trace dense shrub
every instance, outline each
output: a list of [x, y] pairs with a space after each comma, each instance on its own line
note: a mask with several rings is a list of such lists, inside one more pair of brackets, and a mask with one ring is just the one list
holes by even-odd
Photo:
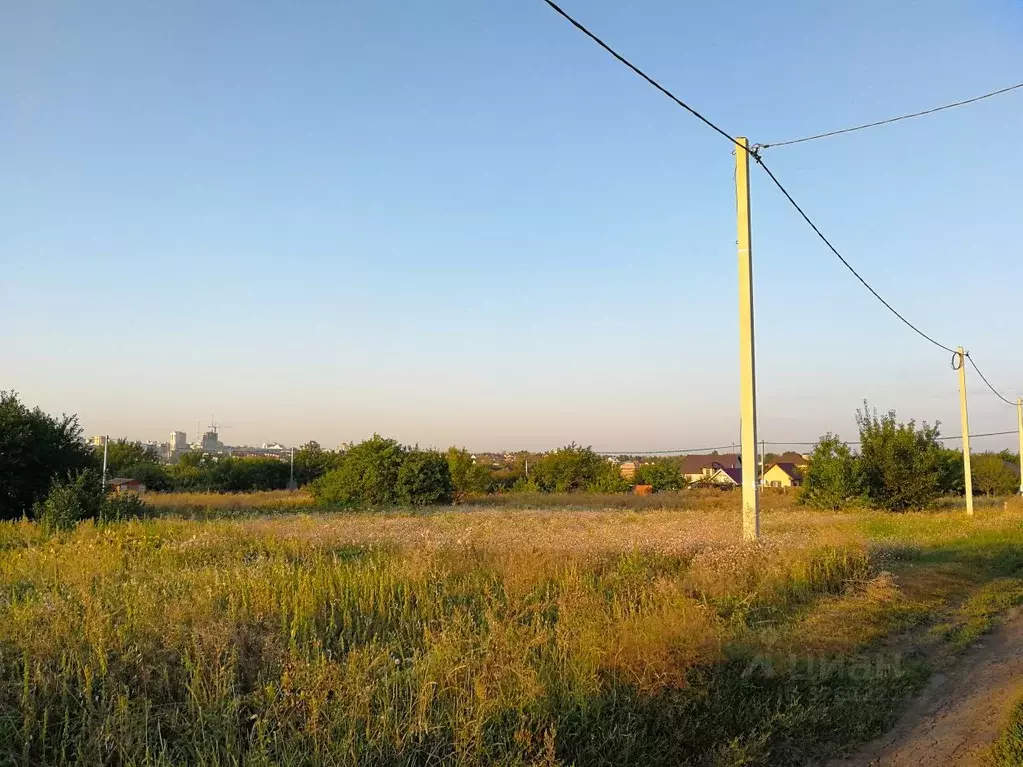
[[397, 501], [400, 505], [417, 506], [436, 505], [450, 503], [453, 497], [453, 484], [448, 462], [445, 456], [437, 452], [414, 449], [406, 452], [398, 472], [396, 492]]
[[404, 447], [394, 440], [375, 436], [355, 446], [345, 453], [338, 467], [311, 484], [310, 490], [316, 500], [323, 504], [350, 507], [399, 505], [426, 505], [451, 502], [453, 489], [451, 475], [446, 457], [440, 453]]
[[596, 477], [587, 485], [586, 489], [591, 492], [604, 493], [620, 493], [629, 491], [632, 487], [632, 483], [621, 475], [619, 466], [604, 459], [597, 469]]
[[610, 464], [605, 458], [597, 454], [589, 447], [583, 447], [574, 443], [543, 455], [531, 470], [531, 477], [543, 492], [569, 492], [590, 489], [602, 476], [606, 482], [607, 475], [602, 473]]
[[855, 455], [837, 436], [829, 433], [821, 437], [811, 454], [800, 499], [801, 503], [823, 508], [838, 509], [859, 503], [882, 510], [897, 511], [928, 507], [943, 494], [953, 492], [962, 487], [961, 453], [947, 450], [940, 445], [938, 425], [930, 426], [926, 423], [919, 427], [911, 420], [906, 423], [898, 422], [894, 410], [880, 416], [864, 402], [864, 409], [857, 412], [860, 440], [860, 453]]
[[36, 503], [33, 510], [33, 517], [43, 525], [52, 530], [65, 530], [73, 528], [80, 520], [99, 518], [104, 502], [104, 497], [100, 477], [89, 469], [68, 476], [64, 479], [53, 479], [49, 493], [44, 500]]
[[[975, 492], [987, 495], [1007, 495], [1018, 491], [1020, 484], [1019, 470], [1002, 455], [994, 453], [984, 453], [971, 456], [971, 473]], [[963, 466], [960, 462], [960, 474]]]
[[294, 455], [295, 482], [300, 486], [304, 486], [313, 482], [340, 465], [343, 454], [339, 452], [324, 450], [316, 441], [310, 441], [297, 450]]
[[150, 507], [137, 495], [132, 492], [107, 497], [102, 504], [99, 511], [99, 520], [103, 522], [116, 522], [134, 519], [141, 519], [150, 516]]
[[872, 507], [892, 511], [899, 511], [930, 506], [942, 494], [942, 481], [945, 468], [944, 450], [937, 439], [939, 435], [938, 423], [931, 427], [926, 422], [918, 429], [913, 419], [906, 423], [897, 422], [894, 410], [879, 417], [876, 410], [871, 411], [864, 401], [864, 410], [856, 412], [860, 433], [860, 482], [867, 501]]
[[147, 491], [154, 491], [159, 492], [170, 491], [179, 489], [175, 483], [171, 467], [162, 464], [140, 463], [131, 466], [120, 474], [125, 477], [138, 480], [146, 486]]
[[848, 446], [832, 433], [827, 433], [818, 441], [810, 455], [799, 502], [813, 507], [836, 510], [855, 504], [862, 499], [862, 490], [860, 485], [858, 461]]
[[672, 491], [680, 490], [686, 487], [688, 483], [682, 472], [678, 462], [670, 459], [659, 459], [643, 463], [637, 468], [636, 479], [637, 484], [651, 485], [655, 492]]
[[487, 493], [491, 488], [493, 483], [490, 472], [485, 466], [479, 464], [467, 450], [450, 447], [445, 456], [454, 490], [458, 496], [477, 495]]
[[21, 403], [15, 392], [0, 392], [0, 519], [14, 519], [26, 514], [52, 490], [54, 478], [63, 478], [97, 466], [92, 450], [82, 442], [82, 431], [75, 416], [52, 417], [38, 408], [30, 409]]

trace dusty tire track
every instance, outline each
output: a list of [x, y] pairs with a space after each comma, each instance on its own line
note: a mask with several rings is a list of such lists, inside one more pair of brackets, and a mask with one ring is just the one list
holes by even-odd
[[831, 762], [832, 767], [865, 767], [870, 764], [888, 767], [917, 767], [921, 765], [954, 765], [965, 767], [984, 764], [985, 754], [996, 738], [1012, 705], [1023, 692], [1023, 611], [1017, 609], [1007, 613], [999, 626], [968, 650], [937, 671], [923, 693], [915, 700], [890, 732], [870, 743], [852, 757]]

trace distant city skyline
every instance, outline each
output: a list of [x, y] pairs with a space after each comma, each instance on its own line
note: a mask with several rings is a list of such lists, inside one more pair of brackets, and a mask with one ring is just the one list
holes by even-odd
[[[338, 444], [380, 434], [423, 446], [542, 450], [574, 441], [608, 452], [732, 445], [738, 438], [738, 351], [733, 148], [578, 34], [541, 2], [413, 4], [392, 1], [287, 5], [77, 3], [14, 4], [0, 29], [1, 228], [0, 334], [1, 386], [50, 412], [78, 412], [85, 433], [162, 440], [216, 414], [228, 443]], [[849, 5], [795, 0], [758, 10], [741, 0], [696, 4], [574, 0], [565, 8], [730, 132], [767, 143], [926, 108], [1008, 85], [1023, 68], [1023, 6], [1015, 2], [902, 4], [871, 0]], [[944, 343], [969, 348], [993, 383], [1013, 399], [1023, 393], [1023, 361], [1018, 354], [1020, 162], [1002, 138], [1023, 122], [1023, 90], [963, 108], [819, 142], [766, 150], [772, 169], [855, 266], [899, 311]], [[854, 413], [864, 399], [905, 419], [941, 421], [943, 434], [960, 432], [956, 378], [947, 357], [898, 322], [843, 268], [754, 167], [752, 211], [760, 435], [769, 440], [813, 441], [826, 430], [855, 439]], [[1015, 411], [994, 398], [970, 370], [971, 430], [977, 433], [1015, 429]], [[976, 441], [975, 450], [1015, 446], [1009, 438]], [[736, 18], [749, 23], [750, 35], [736, 46]]]

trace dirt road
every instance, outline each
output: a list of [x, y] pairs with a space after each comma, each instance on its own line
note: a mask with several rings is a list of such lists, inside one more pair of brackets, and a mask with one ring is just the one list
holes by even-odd
[[883, 765], [887, 767], [917, 767], [921, 765], [955, 765], [965, 767], [983, 764], [984, 755], [1004, 725], [1011, 706], [1023, 692], [1023, 611], [1016, 610], [1007, 614], [1001, 625], [963, 654], [938, 671], [924, 692], [914, 701], [892, 731], [865, 746], [860, 752], [849, 758], [832, 762], [832, 767], [864, 767], [868, 765]]

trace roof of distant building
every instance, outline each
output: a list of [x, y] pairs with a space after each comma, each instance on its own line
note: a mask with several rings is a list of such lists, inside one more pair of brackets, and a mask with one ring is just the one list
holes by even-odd
[[792, 463], [797, 465], [805, 464], [806, 460], [802, 454], [794, 451], [787, 451], [776, 458], [775, 463]]
[[728, 477], [737, 485], [742, 485], [742, 468], [720, 467], [720, 472]]
[[798, 466], [790, 462], [776, 462], [768, 467], [767, 471], [775, 467], [779, 468], [781, 470], [794, 480], [801, 480], [803, 475]]
[[742, 465], [738, 455], [734, 453], [717, 454], [705, 454], [685, 455], [682, 460], [682, 474], [697, 474], [708, 468], [737, 468]]

